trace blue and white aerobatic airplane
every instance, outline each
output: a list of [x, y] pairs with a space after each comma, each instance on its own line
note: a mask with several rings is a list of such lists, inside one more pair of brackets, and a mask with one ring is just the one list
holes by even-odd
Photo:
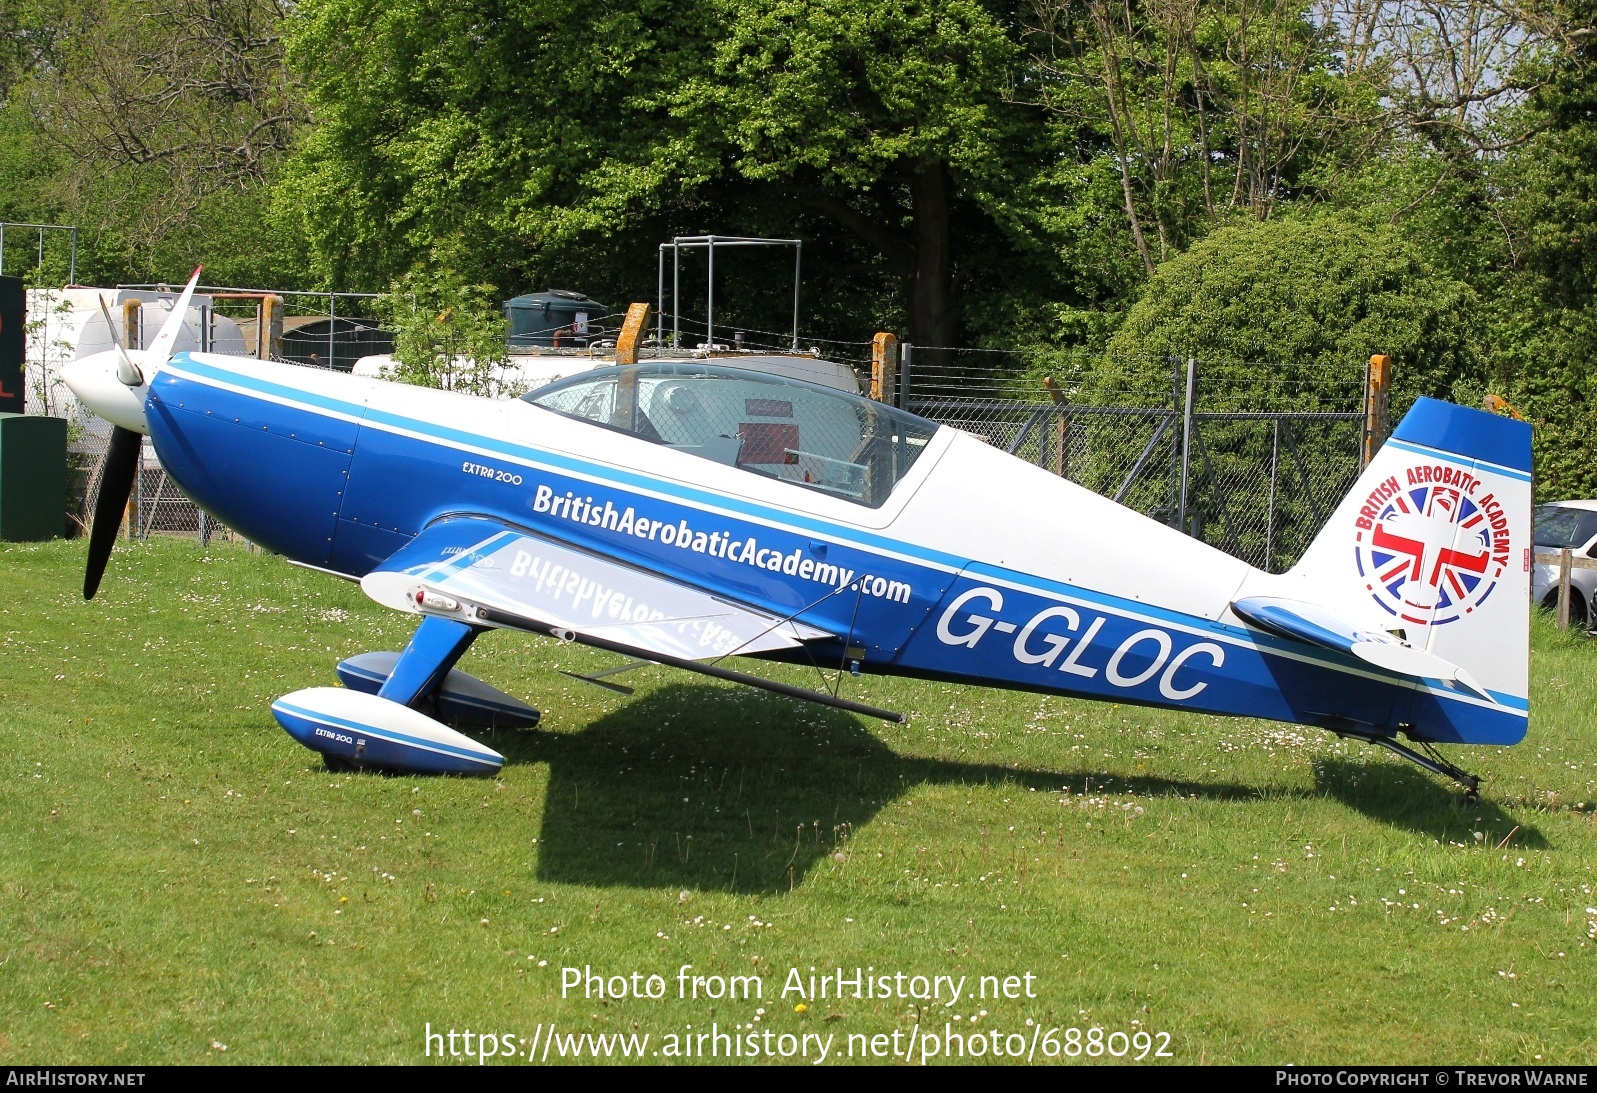
[[503, 756], [449, 725], [533, 725], [538, 711], [453, 667], [476, 638], [495, 628], [549, 635], [613, 651], [643, 663], [675, 665], [887, 719], [900, 715], [723, 667], [726, 656], [754, 657], [1314, 725], [1387, 748], [1475, 791], [1479, 781], [1441, 757], [1434, 744], [1514, 744], [1527, 733], [1530, 428], [1515, 421], [1425, 398], [1414, 405], [1294, 569], [1272, 576], [958, 431], [828, 387], [706, 363], [646, 363], [587, 371], [516, 400], [493, 400], [245, 358], [171, 351], [194, 281], [149, 349], [101, 353], [73, 364], [65, 379], [91, 410], [115, 424], [92, 529], [85, 597], [96, 591], [125, 505], [142, 433], [183, 491], [212, 516], [295, 563], [356, 580], [376, 602], [421, 618], [405, 651], [360, 654], [337, 666], [344, 686], [301, 689], [272, 704], [281, 726], [334, 765], [468, 773], [497, 771]]

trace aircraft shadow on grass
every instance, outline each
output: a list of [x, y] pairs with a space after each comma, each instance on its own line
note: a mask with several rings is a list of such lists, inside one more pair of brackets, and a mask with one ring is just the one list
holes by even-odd
[[1447, 786], [1406, 765], [1379, 761], [1364, 762], [1352, 757], [1330, 757], [1315, 763], [1316, 787], [1346, 805], [1384, 824], [1408, 829], [1444, 842], [1472, 844], [1477, 831], [1494, 846], [1512, 834], [1509, 844], [1519, 848], [1544, 849], [1550, 845], [1540, 830], [1516, 820], [1490, 799], [1491, 785], [1486, 783], [1480, 803], [1466, 805], [1455, 788]]
[[[733, 692], [701, 685], [670, 685], [634, 700], [574, 733], [535, 730], [494, 735], [509, 764], [547, 763], [550, 773], [538, 846], [540, 879], [565, 883], [758, 893], [788, 891], [832, 855], [852, 856], [851, 836], [897, 798], [922, 785], [1012, 786], [1019, 791], [1128, 794], [1245, 802], [1282, 796], [1282, 790], [1234, 783], [1147, 777], [1130, 778], [1081, 769], [1018, 769], [996, 764], [914, 758], [895, 753], [848, 715], [755, 692]], [[1390, 795], [1370, 779], [1395, 776], [1360, 766], [1361, 782], [1330, 768], [1327, 788], [1348, 803], [1385, 822], [1404, 823], [1409, 814], [1378, 815], [1362, 799]], [[1423, 798], [1413, 817], [1461, 812], [1445, 790], [1417, 777], [1403, 791]], [[982, 845], [981, 820], [970, 818], [970, 845]], [[1287, 793], [1310, 798], [1313, 790]]]

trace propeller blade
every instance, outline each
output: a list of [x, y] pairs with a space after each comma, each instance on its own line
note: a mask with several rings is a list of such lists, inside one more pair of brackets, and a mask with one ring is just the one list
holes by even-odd
[[99, 487], [91, 529], [84, 583], [84, 599], [93, 599], [104, 574], [133, 485], [141, 453], [142, 434], [116, 425], [112, 430], [110, 441], [101, 469]]
[[150, 346], [148, 359], [155, 361], [157, 370], [170, 359], [177, 336], [183, 327], [190, 300], [204, 266], [199, 266], [195, 271], [176, 302], [170, 314]]
[[144, 384], [144, 376], [128, 355], [121, 339], [117, 333], [104, 297], [101, 294], [98, 298], [112, 340], [119, 354], [120, 360], [117, 372], [117, 379], [128, 387], [138, 387]]

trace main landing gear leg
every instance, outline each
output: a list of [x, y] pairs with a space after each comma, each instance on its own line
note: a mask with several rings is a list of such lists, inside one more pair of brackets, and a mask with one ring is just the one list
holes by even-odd
[[473, 642], [480, 630], [462, 622], [435, 616], [426, 616], [378, 692], [378, 696], [408, 706], [414, 706], [433, 692]]
[[1432, 747], [1422, 743], [1427, 755], [1411, 749], [1389, 737], [1364, 737], [1368, 742], [1384, 748], [1439, 776], [1452, 780], [1465, 788], [1464, 801], [1469, 804], [1476, 804], [1479, 800], [1480, 777], [1470, 774], [1448, 762]]

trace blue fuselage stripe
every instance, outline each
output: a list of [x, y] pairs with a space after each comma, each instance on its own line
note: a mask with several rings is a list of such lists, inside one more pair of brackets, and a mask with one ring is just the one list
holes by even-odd
[[935, 565], [957, 570], [966, 561], [960, 557], [844, 525], [716, 493], [542, 449], [454, 429], [325, 396], [307, 393], [179, 357], [173, 361], [181, 369], [225, 383], [257, 390], [263, 394], [343, 416], [360, 418], [368, 425], [385, 426], [392, 431], [422, 434], [458, 448], [488, 450], [522, 461], [647, 492], [668, 494], [699, 506], [733, 511], [766, 522], [851, 540], [889, 552], [913, 555]]

